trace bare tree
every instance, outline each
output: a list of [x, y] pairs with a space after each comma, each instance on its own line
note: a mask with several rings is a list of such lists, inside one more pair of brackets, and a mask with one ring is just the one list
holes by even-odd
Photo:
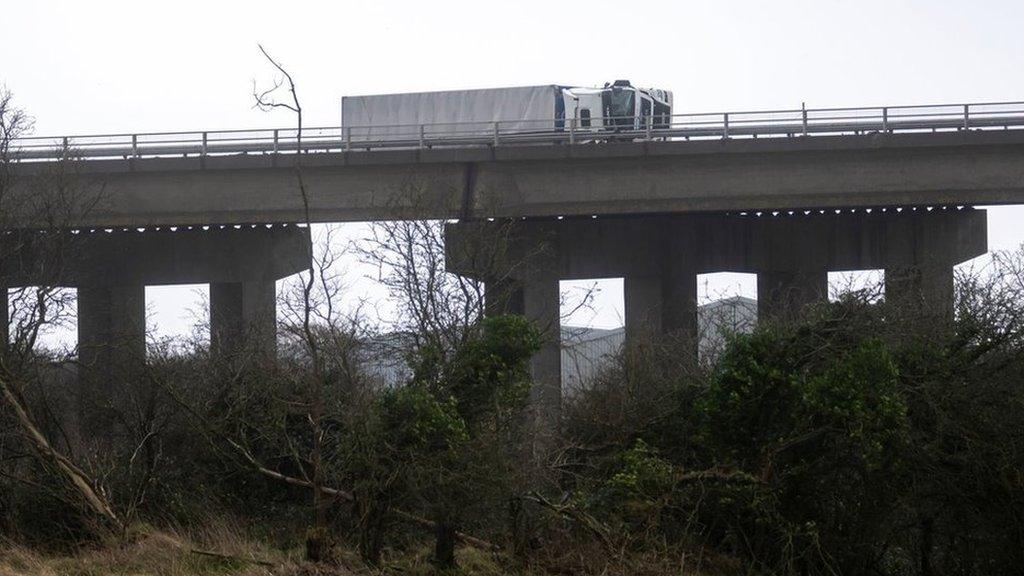
[[[312, 444], [308, 460], [309, 479], [312, 489], [313, 524], [307, 539], [307, 558], [316, 561], [325, 559], [328, 553], [327, 528], [327, 512], [331, 499], [324, 492], [324, 435], [323, 424], [325, 409], [326, 367], [319, 337], [314, 326], [316, 316], [326, 303], [330, 315], [332, 298], [322, 273], [319, 278], [320, 286], [328, 291], [326, 301], [317, 305], [315, 294], [318, 286], [318, 277], [311, 268], [302, 284], [301, 293], [301, 306], [292, 309], [297, 317], [296, 333], [308, 356], [311, 367], [306, 405], [311, 432]], [[302, 170], [302, 145], [303, 111], [294, 80], [282, 64], [270, 56], [263, 46], [259, 45], [261, 53], [280, 75], [274, 79], [272, 86], [264, 90], [258, 90], [255, 80], [253, 84], [254, 107], [264, 111], [283, 109], [294, 114], [296, 122], [296, 148], [293, 160], [294, 173], [300, 194], [306, 227], [311, 225], [309, 196]], [[291, 98], [282, 101], [277, 99], [276, 94], [283, 87]], [[311, 237], [309, 247], [310, 258], [314, 252]]]
[[[374, 221], [367, 237], [356, 243], [356, 250], [361, 260], [376, 269], [374, 280], [385, 287], [399, 307], [394, 322], [396, 331], [408, 338], [415, 348], [431, 347], [442, 353], [453, 349], [469, 335], [469, 329], [483, 315], [484, 297], [484, 284], [480, 281], [450, 273], [446, 270], [444, 222], [431, 220]], [[409, 195], [415, 195], [415, 188], [411, 185]]]

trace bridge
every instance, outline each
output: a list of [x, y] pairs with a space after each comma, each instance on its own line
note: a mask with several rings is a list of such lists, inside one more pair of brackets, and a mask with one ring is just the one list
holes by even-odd
[[[360, 139], [361, 127], [284, 130], [197, 132], [25, 138], [13, 143], [24, 175], [46, 171], [47, 160], [74, 157], [81, 180], [103, 185], [103, 201], [90, 209], [81, 226], [126, 227], [297, 222], [334, 222], [408, 218], [538, 217], [928, 205], [1000, 204], [1021, 202], [1024, 167], [1020, 162], [1024, 131], [1024, 103], [745, 112], [674, 116], [670, 122], [610, 134], [566, 127], [526, 132], [478, 123], [388, 127], [387, 138]], [[300, 161], [310, 190], [308, 215], [298, 191], [293, 166]]]
[[[99, 295], [96, 311], [80, 313], [80, 341], [107, 347], [119, 329], [137, 343], [141, 337], [137, 303], [139, 287], [149, 283], [211, 282], [211, 318], [227, 317], [213, 328], [236, 338], [256, 317], [273, 318], [272, 280], [308, 266], [307, 229], [279, 224], [423, 218], [452, 220], [447, 232], [450, 270], [486, 281], [488, 311], [518, 310], [557, 334], [559, 279], [619, 277], [625, 278], [627, 341], [646, 331], [695, 333], [696, 274], [734, 270], [757, 273], [761, 314], [783, 314], [824, 297], [828, 270], [885, 269], [887, 296], [942, 315], [952, 310], [952, 265], [986, 252], [985, 213], [975, 205], [1024, 203], [1024, 102], [892, 107], [811, 109], [676, 115], [668, 122], [643, 119], [632, 129], [608, 132], [551, 120], [531, 131], [490, 123], [373, 127], [320, 128], [21, 138], [15, 142], [15, 196], [27, 197], [59, 160], [79, 188], [99, 191], [71, 226], [106, 239], [81, 245], [91, 256], [68, 272], [68, 284]], [[533, 362], [544, 405], [558, 404], [558, 344], [554, 338]], [[503, 237], [501, 257], [479, 252]], [[296, 167], [306, 183], [307, 198], [299, 194]], [[26, 215], [18, 225], [28, 230], [39, 225]], [[246, 258], [203, 257], [199, 254], [246, 254]], [[111, 310], [129, 310], [133, 317], [119, 320]], [[4, 282], [16, 286], [16, 272], [7, 271]], [[194, 257], [208, 264], [181, 265]], [[530, 255], [531, 266], [516, 265]]]

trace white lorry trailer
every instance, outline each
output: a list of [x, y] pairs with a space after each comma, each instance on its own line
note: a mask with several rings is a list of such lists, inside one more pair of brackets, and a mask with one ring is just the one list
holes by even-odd
[[570, 127], [581, 132], [598, 133], [645, 128], [649, 122], [655, 127], [668, 125], [672, 111], [672, 93], [668, 90], [635, 88], [628, 81], [620, 80], [600, 88], [590, 88], [555, 85], [356, 96], [343, 97], [341, 103], [342, 128], [355, 141], [415, 140], [422, 133], [424, 137], [441, 137], [478, 136], [491, 133], [497, 125], [502, 134], [529, 133], [546, 133], [566, 130]]

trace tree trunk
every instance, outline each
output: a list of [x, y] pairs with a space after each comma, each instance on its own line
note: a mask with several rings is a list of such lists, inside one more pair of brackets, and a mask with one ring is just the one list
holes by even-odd
[[456, 567], [455, 553], [456, 535], [456, 531], [455, 527], [445, 522], [438, 522], [437, 526], [434, 562], [437, 568], [442, 569], [452, 569]]
[[921, 519], [920, 527], [921, 531], [920, 550], [920, 572], [921, 576], [933, 576], [934, 572], [931, 561], [934, 539], [933, 520], [930, 518]]
[[372, 501], [360, 507], [362, 511], [359, 524], [358, 539], [359, 552], [364, 562], [371, 566], [379, 566], [383, 544], [383, 537], [386, 514], [386, 507]]
[[509, 498], [508, 515], [508, 524], [509, 536], [511, 543], [512, 553], [515, 558], [526, 559], [528, 548], [528, 535], [526, 511], [524, 509], [522, 499], [517, 496], [513, 496]]
[[307, 533], [305, 554], [308, 561], [313, 562], [323, 562], [328, 560], [330, 547], [328, 541], [326, 528], [318, 526], [313, 526], [308, 529]]

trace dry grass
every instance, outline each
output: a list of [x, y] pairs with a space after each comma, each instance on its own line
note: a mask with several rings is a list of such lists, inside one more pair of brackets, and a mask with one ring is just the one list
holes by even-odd
[[[139, 529], [129, 545], [121, 547], [82, 550], [69, 554], [44, 553], [0, 540], [0, 576], [329, 576], [383, 576], [387, 575], [432, 576], [439, 574], [430, 562], [431, 548], [426, 545], [400, 553], [393, 550], [386, 550], [381, 568], [365, 567], [354, 552], [339, 545], [334, 566], [311, 565], [301, 560], [302, 549], [282, 550], [251, 536], [244, 527], [218, 522], [200, 531]], [[529, 566], [520, 566], [504, 557], [475, 549], [463, 548], [456, 553], [460, 569], [443, 576], [550, 576], [554, 574], [656, 576], [663, 574], [730, 574], [734, 572], [720, 566], [708, 572], [714, 565], [702, 564], [690, 558], [669, 558], [665, 555], [633, 555], [629, 558], [610, 558], [598, 549], [585, 546], [570, 546], [556, 554], [544, 554]], [[199, 554], [196, 550], [210, 552], [216, 555]]]
[[38, 552], [10, 543], [0, 543], [0, 576], [181, 576], [204, 575], [244, 576], [292, 576], [317, 575], [346, 576], [354, 573], [342, 567], [327, 568], [310, 566], [299, 559], [299, 553], [277, 550], [246, 537], [243, 530], [223, 524], [187, 535], [169, 531], [142, 530], [128, 545], [116, 548], [80, 550], [72, 554], [51, 554]]

